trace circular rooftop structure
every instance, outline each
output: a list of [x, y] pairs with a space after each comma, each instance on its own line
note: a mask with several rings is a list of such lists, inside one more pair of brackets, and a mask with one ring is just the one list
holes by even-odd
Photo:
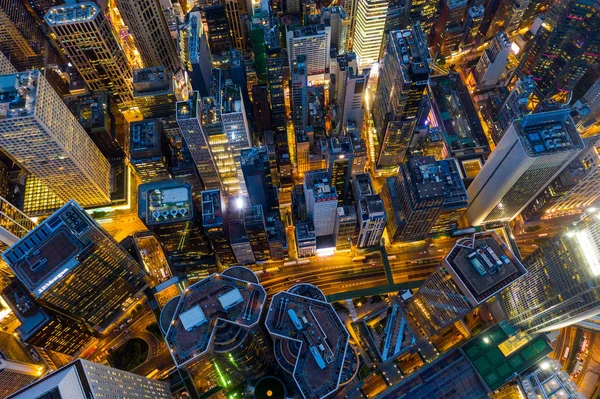
[[220, 274], [224, 275], [246, 281], [257, 284], [259, 283], [258, 277], [256, 275], [252, 270], [246, 267], [242, 266], [231, 266]]
[[167, 331], [175, 313], [180, 297], [181, 296], [176, 296], [169, 300], [161, 310], [159, 318], [159, 325], [162, 331], [165, 336]]
[[326, 298], [323, 292], [319, 288], [314, 285], [305, 283], [301, 283], [295, 285], [288, 290], [290, 293], [310, 298], [321, 301], [326, 302]]
[[267, 376], [258, 381], [254, 389], [254, 399], [284, 399], [286, 394], [285, 384], [279, 379], [275, 377], [271, 376]]

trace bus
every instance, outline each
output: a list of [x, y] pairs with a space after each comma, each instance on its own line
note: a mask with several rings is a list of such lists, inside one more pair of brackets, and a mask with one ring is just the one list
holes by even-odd
[[565, 359], [569, 358], [568, 357], [570, 352], [570, 348], [568, 347], [567, 346], [564, 352], [563, 357]]

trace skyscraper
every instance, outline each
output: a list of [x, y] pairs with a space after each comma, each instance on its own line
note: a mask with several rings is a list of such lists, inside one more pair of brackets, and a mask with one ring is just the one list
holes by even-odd
[[507, 97], [498, 114], [497, 120], [495, 124], [494, 135], [494, 140], [497, 144], [502, 137], [505, 131], [515, 119], [519, 119], [530, 113], [527, 108], [529, 98], [533, 92], [536, 86], [535, 82], [531, 76], [525, 76], [517, 81], [517, 82]]
[[459, 240], [437, 269], [425, 280], [417, 292], [407, 303], [407, 307], [410, 313], [418, 322], [421, 328], [429, 336], [433, 335], [461, 319], [476, 307], [503, 289], [512, 284], [518, 284], [517, 280], [523, 281], [528, 277], [522, 277], [528, 272], [525, 268], [495, 232], [476, 233], [471, 237]]
[[304, 182], [303, 186], [307, 209], [307, 218], [312, 221], [315, 228], [315, 232], [317, 237], [333, 235], [334, 231], [337, 212], [338, 196], [335, 187], [331, 183], [327, 170], [308, 171], [304, 176]]
[[600, 275], [599, 255], [600, 251], [600, 222], [597, 211], [590, 211], [565, 231], [557, 235], [542, 245], [524, 261], [529, 275], [500, 294], [500, 303], [509, 322], [515, 326], [530, 332], [543, 332], [555, 330], [583, 320], [599, 313]]
[[457, 51], [462, 38], [462, 27], [468, 8], [468, 2], [465, 0], [445, 0], [439, 20], [444, 22], [443, 28], [440, 39], [440, 52], [442, 55], [447, 57], [452, 55], [452, 53]]
[[308, 75], [306, 67], [306, 56], [300, 54], [294, 61], [291, 76], [292, 115], [293, 124], [296, 132], [303, 132], [308, 125], [308, 105], [309, 101], [308, 86]]
[[245, 149], [241, 153], [241, 167], [246, 186], [247, 186], [249, 200], [251, 205], [261, 205], [263, 210], [267, 214], [279, 210], [278, 197], [277, 189], [273, 183], [273, 178], [271, 170], [271, 161], [267, 147], [262, 146]]
[[199, 92], [194, 92], [187, 101], [177, 103], [176, 108], [177, 122], [197, 169], [206, 190], [217, 189], [222, 189], [222, 184], [220, 180], [218, 171], [209, 148], [208, 139], [202, 127], [202, 119], [203, 105], [199, 97]]
[[306, 72], [308, 76], [325, 74], [329, 72], [330, 56], [330, 43], [331, 27], [321, 24], [317, 25], [310, 25], [302, 27], [288, 29], [286, 35], [289, 65], [291, 69], [294, 62], [301, 55], [306, 57], [305, 62]]
[[544, 99], [558, 92], [571, 91], [588, 70], [597, 62], [596, 54], [600, 53], [600, 10], [596, 7], [591, 7], [587, 2], [578, 0], [562, 0], [552, 4], [547, 13], [547, 17], [536, 34], [535, 38], [528, 43], [516, 72], [517, 76], [531, 75], [536, 82], [536, 94], [540, 99]]
[[353, 159], [353, 154], [352, 140], [348, 137], [343, 137], [341, 140], [337, 138], [331, 138], [327, 141], [326, 164], [331, 181], [331, 185], [335, 188], [338, 195], [338, 201], [341, 205], [349, 199], [350, 181], [352, 175]]
[[134, 98], [144, 118], [150, 118], [169, 117], [175, 115], [175, 103], [179, 100], [183, 99], [179, 92], [172, 72], [161, 66], [133, 70], [133, 80]]
[[221, 5], [216, 5], [203, 8], [206, 23], [208, 30], [208, 36], [207, 38], [211, 54], [214, 56], [223, 56], [227, 54], [233, 46], [229, 23], [225, 7]]
[[569, 109], [528, 115], [520, 120], [515, 120], [507, 130], [493, 153], [467, 190], [470, 203], [465, 215], [470, 224], [475, 226], [495, 221], [508, 221], [514, 219], [570, 162], [585, 146], [569, 114]]
[[356, 7], [355, 22], [353, 34], [353, 50], [356, 54], [359, 68], [369, 68], [375, 63], [379, 62], [379, 58], [383, 39], [383, 32], [386, 23], [389, 0], [356, 0]]
[[21, 166], [41, 181], [65, 202], [74, 198], [84, 206], [90, 206], [110, 203], [109, 163], [58, 95], [46, 80], [41, 72], [35, 70], [22, 73], [0, 76], [0, 83], [0, 146]]
[[182, 64], [167, 24], [163, 8], [159, 0], [149, 0], [142, 2], [131, 0], [117, 0], [116, 3], [125, 23], [128, 27], [133, 35], [137, 48], [146, 67], [155, 67], [162, 66], [179, 80], [183, 80]]
[[357, 243], [358, 248], [364, 248], [379, 245], [386, 225], [386, 215], [383, 202], [379, 194], [375, 194], [373, 188], [370, 176], [369, 174], [355, 174], [353, 178], [353, 186], [359, 232]]
[[199, 277], [204, 277], [216, 270], [210, 246], [203, 233], [201, 225], [201, 215], [196, 208], [192, 199], [192, 192], [189, 184], [173, 180], [165, 180], [143, 184], [138, 187], [138, 216], [157, 238], [162, 246], [172, 271], [180, 275]]
[[395, 31], [391, 33], [379, 78], [378, 85], [373, 107], [373, 116], [379, 144], [379, 152], [377, 156], [377, 168], [396, 167], [403, 161], [416, 124], [419, 105], [428, 82], [430, 71], [430, 57], [427, 43], [420, 24], [416, 24], [409, 30]]
[[462, 28], [463, 32], [462, 44], [469, 45], [473, 43], [479, 36], [479, 28], [482, 22], [484, 15], [485, 11], [483, 5], [473, 5], [468, 9], [464, 23]]
[[148, 399], [172, 399], [168, 384], [163, 382], [81, 359], [78, 359], [31, 384], [12, 395], [11, 399], [49, 398], [76, 397], [80, 398], [89, 397], [98, 397], [110, 395]]
[[235, 256], [229, 242], [229, 222], [225, 203], [219, 190], [209, 190], [201, 192], [202, 204], [202, 222], [203, 228], [217, 257], [222, 265], [226, 267], [234, 265], [236, 261]]
[[46, 56], [46, 50], [49, 44], [33, 15], [31, 15], [24, 3], [7, 0], [1, 0], [0, 5], [0, 49], [8, 55], [12, 63], [21, 71], [32, 68], [40, 68], [44, 66], [44, 56]]
[[122, 48], [114, 34], [109, 22], [95, 3], [89, 2], [82, 2], [53, 7], [46, 15], [45, 19], [68, 57], [88, 86], [92, 91], [101, 90], [111, 91], [118, 103], [125, 106], [133, 100], [132, 77], [132, 69]]
[[252, 206], [246, 207], [241, 211], [241, 215], [249, 242], [253, 252], [255, 261], [264, 261], [270, 259], [270, 250], [267, 236], [265, 216], [261, 205], [254, 205]]
[[160, 121], [156, 119], [146, 119], [142, 121], [136, 122], [130, 124], [130, 151], [129, 158], [131, 163], [142, 183], [148, 183], [154, 181], [166, 180], [170, 178], [166, 159], [163, 153], [163, 148], [162, 127]]
[[495, 36], [490, 45], [483, 53], [472, 74], [477, 87], [489, 87], [497, 84], [508, 63], [508, 57], [511, 50], [511, 41], [504, 31], [501, 31]]
[[337, 208], [337, 214], [334, 232], [335, 243], [336, 251], [349, 251], [354, 243], [353, 240], [355, 234], [357, 222], [357, 215], [354, 206], [341, 206]]
[[136, 261], [74, 201], [72, 200], [2, 254], [17, 277], [40, 303], [81, 322], [98, 331], [104, 331], [122, 312], [127, 304], [132, 304], [134, 296], [146, 287], [145, 274]]
[[370, 74], [370, 68], [365, 68], [360, 73], [355, 53], [349, 53], [338, 56], [335, 63], [332, 60], [332, 74], [335, 74], [335, 99], [337, 104], [336, 121], [336, 129], [338, 133], [341, 132], [343, 127], [349, 122], [355, 123], [358, 128], [362, 130], [364, 113], [363, 99], [367, 86]]
[[5, 397], [32, 383], [42, 375], [43, 371], [43, 367], [32, 364], [8, 360], [2, 358], [0, 361], [0, 396]]

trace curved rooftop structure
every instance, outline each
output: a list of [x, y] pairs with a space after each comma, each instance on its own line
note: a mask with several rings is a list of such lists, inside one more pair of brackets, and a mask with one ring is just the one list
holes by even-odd
[[323, 298], [322, 293], [318, 296], [318, 288], [304, 284], [293, 286], [289, 291], [274, 294], [265, 322], [265, 326], [275, 342], [275, 351], [277, 360], [287, 372], [291, 372], [300, 392], [305, 399], [319, 399], [330, 395], [338, 389], [345, 364], [349, 335], [346, 329], [331, 304], [316, 298]]
[[[239, 329], [244, 330], [249, 329], [258, 324], [267, 295], [263, 287], [255, 282], [257, 277], [247, 269], [243, 270], [235, 268], [229, 274], [249, 278], [253, 281], [231, 276], [226, 273], [220, 274], [214, 274], [187, 288], [184, 293], [180, 296], [168, 330], [166, 334], [166, 340], [177, 368], [191, 364], [210, 349], [215, 337], [217, 330], [227, 330], [234, 336], [240, 333]], [[231, 324], [230, 328], [224, 328], [226, 324]]]

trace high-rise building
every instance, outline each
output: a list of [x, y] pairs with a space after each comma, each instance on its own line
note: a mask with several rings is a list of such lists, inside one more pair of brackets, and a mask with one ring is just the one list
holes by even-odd
[[530, 97], [536, 86], [535, 82], [531, 76], [525, 76], [517, 81], [517, 82], [507, 97], [498, 114], [494, 131], [494, 139], [496, 143], [498, 143], [506, 130], [514, 120], [523, 118], [527, 114], [531, 113], [527, 107]]
[[163, 148], [162, 127], [160, 121], [156, 119], [148, 119], [138, 122], [130, 123], [130, 151], [129, 158], [131, 163], [142, 183], [148, 183], [154, 181], [168, 180], [171, 177], [169, 173], [167, 162], [163, 153]]
[[[386, 182], [382, 191], [382, 196], [386, 209], [392, 211], [388, 216], [387, 229], [391, 241], [407, 241], [423, 239], [432, 233], [440, 233], [449, 231], [454, 227], [467, 205], [467, 197], [465, 188], [454, 159], [436, 161], [433, 157], [416, 157], [409, 159], [407, 163], [401, 165], [398, 176], [396, 181], [390, 178]], [[443, 215], [443, 208], [447, 208]]]
[[300, 56], [306, 56], [305, 63], [306, 72], [308, 76], [319, 75], [323, 75], [329, 72], [330, 62], [330, 45], [331, 27], [321, 24], [287, 29], [286, 37], [288, 56], [290, 69], [292, 69], [295, 60]]
[[578, 392], [580, 389], [569, 373], [565, 370], [559, 360], [547, 357], [537, 364], [539, 365], [533, 370], [529, 370], [523, 375], [519, 376], [519, 383], [523, 390], [527, 399], [533, 399], [539, 396], [539, 393], [544, 391], [548, 386], [552, 385], [554, 392], [559, 392], [566, 399], [586, 399], [586, 395], [582, 392]]
[[457, 51], [462, 38], [463, 29], [462, 28], [468, 8], [468, 2], [465, 0], [446, 0], [442, 9], [440, 17], [440, 24], [443, 22], [439, 46], [440, 48], [440, 52], [443, 56], [448, 57], [452, 55], [452, 53]]
[[513, 219], [557, 176], [585, 146], [569, 114], [569, 110], [561, 110], [528, 115], [522, 119], [514, 121], [506, 131], [495, 150], [467, 190], [470, 203], [465, 215], [470, 224], [474, 226], [496, 221], [508, 221]]
[[246, 1], [242, 0], [225, 0], [225, 9], [228, 20], [234, 48], [242, 51], [246, 51], [248, 46], [247, 33], [246, 27], [248, 23], [248, 13]]
[[241, 155], [241, 166], [251, 206], [261, 205], [265, 215], [274, 212], [278, 212], [279, 208], [277, 187], [273, 184], [273, 178], [271, 168], [271, 159], [267, 147], [262, 146], [242, 150]]
[[545, 332], [559, 329], [598, 314], [600, 287], [598, 283], [600, 272], [598, 257], [600, 246], [600, 222], [597, 211], [592, 209], [566, 230], [558, 234], [542, 245], [524, 261], [529, 275], [500, 294], [500, 303], [508, 320], [512, 325], [530, 332]]
[[586, 109], [586, 115], [582, 115], [577, 121], [577, 127], [581, 134], [585, 135], [589, 132], [595, 132], [600, 122], [600, 78], [598, 78], [578, 101], [576, 101], [572, 108], [582, 107]]
[[295, 227], [295, 231], [296, 245], [297, 253], [299, 258], [316, 256], [317, 250], [317, 239], [314, 227], [312, 222], [300, 221], [302, 222], [296, 222]]
[[165, 338], [176, 366], [180, 368], [189, 368], [201, 362], [204, 355], [209, 352], [217, 358], [222, 353], [231, 365], [240, 368], [248, 378], [258, 375], [264, 370], [265, 349], [261, 348], [259, 341], [258, 324], [267, 295], [263, 287], [258, 283], [258, 279], [252, 271], [243, 267], [231, 267], [221, 274], [214, 274], [189, 287], [176, 299], [177, 305], [173, 312]]
[[215, 270], [214, 260], [210, 246], [202, 231], [201, 222], [201, 215], [196, 208], [192, 199], [192, 190], [189, 184], [173, 180], [165, 180], [143, 184], [138, 187], [138, 216], [156, 237], [162, 246], [172, 271], [179, 275], [198, 277], [204, 277]]
[[9, 398], [14, 399], [47, 398], [66, 398], [71, 397], [75, 398], [96, 397], [111, 395], [130, 398], [134, 397], [144, 399], [173, 399], [167, 383], [85, 360], [80, 358], [72, 362], [15, 393]]
[[210, 93], [211, 69], [213, 60], [208, 41], [208, 35], [205, 33], [203, 25], [201, 11], [197, 6], [185, 15], [185, 23], [180, 30], [182, 39], [181, 48], [181, 54], [184, 61], [191, 80], [192, 89], [199, 92], [201, 96], [208, 96]]
[[229, 222], [226, 208], [224, 200], [219, 190], [208, 190], [201, 193], [202, 205], [202, 222], [203, 228], [217, 257], [222, 265], [226, 267], [232, 266], [236, 263], [236, 259], [229, 242]]
[[64, 50], [69, 60], [75, 67], [90, 89], [94, 91], [103, 90], [111, 92], [119, 104], [125, 106], [133, 100], [132, 79], [132, 68], [108, 21], [95, 3], [89, 2], [82, 2], [53, 7], [45, 16], [45, 20], [50, 27], [52, 32]]
[[377, 168], [396, 167], [403, 161], [415, 127], [420, 103], [429, 79], [430, 69], [430, 56], [425, 37], [419, 23], [408, 30], [391, 32], [382, 68], [379, 76], [378, 85], [373, 107], [374, 124], [377, 131], [379, 146], [379, 152], [377, 156]]
[[183, 79], [182, 63], [170, 31], [160, 0], [150, 0], [142, 2], [131, 0], [117, 0], [116, 4], [125, 23], [133, 35], [136, 46], [146, 67], [163, 67], [174, 76], [178, 76], [178, 81]]
[[40, 306], [17, 280], [13, 280], [2, 292], [2, 298], [11, 309], [21, 324], [16, 331], [19, 338], [26, 343], [38, 347], [72, 356], [76, 354], [91, 341], [92, 336], [83, 324], [51, 309]]
[[406, 14], [404, 18], [405, 21], [404, 26], [408, 27], [420, 22], [426, 39], [427, 39], [428, 44], [435, 34], [435, 26], [439, 17], [441, 8], [441, 1], [437, 0], [432, 1], [420, 0], [414, 0], [405, 9]]
[[410, 313], [418, 322], [422, 330], [429, 336], [433, 335], [463, 318], [472, 310], [491, 297], [512, 284], [518, 284], [517, 280], [525, 281], [527, 270], [495, 232], [476, 233], [471, 237], [460, 239], [440, 265], [423, 283], [417, 292], [407, 303], [407, 307]]
[[354, 194], [354, 199], [356, 203], [356, 210], [359, 233], [357, 243], [358, 248], [364, 248], [379, 245], [386, 225], [386, 215], [383, 202], [379, 194], [375, 194], [373, 188], [370, 175], [366, 173], [362, 174], [354, 174], [352, 183]]
[[504, 31], [500, 31], [494, 38], [489, 45], [484, 51], [472, 74], [477, 87], [486, 87], [495, 86], [500, 79], [508, 63], [508, 59], [511, 48], [511, 41]]
[[338, 196], [335, 188], [332, 184], [327, 169], [305, 172], [303, 185], [307, 211], [307, 218], [312, 221], [315, 228], [316, 237], [333, 235], [336, 221], [338, 201]]
[[21, 71], [32, 68], [40, 68], [44, 66], [44, 58], [46, 55], [46, 50], [49, 44], [38, 24], [35, 17], [31, 14], [24, 3], [7, 0], [1, 0], [0, 5], [0, 48], [10, 59], [11, 63]]
[[294, 59], [291, 77], [291, 83], [292, 117], [294, 128], [296, 132], [303, 132], [308, 125], [309, 105], [308, 80], [308, 76], [306, 64], [306, 56], [301, 55]]
[[330, 42], [331, 48], [335, 48], [340, 54], [348, 52], [348, 43], [350, 39], [350, 33], [351, 21], [347, 14], [346, 10], [338, 5], [339, 6], [326, 7], [321, 9], [321, 23], [331, 27], [331, 37]]
[[332, 64], [332, 75], [335, 75], [333, 89], [335, 90], [334, 94], [334, 98], [337, 104], [336, 111], [336, 129], [338, 134], [348, 122], [355, 123], [361, 130], [363, 125], [364, 109], [363, 102], [364, 94], [367, 88], [370, 72], [369, 68], [363, 69], [361, 73], [358, 68], [357, 59], [355, 53], [349, 53], [338, 56]]
[[329, 176], [331, 180], [331, 185], [335, 188], [338, 195], [338, 202], [342, 204], [349, 201], [350, 183], [352, 172], [354, 151], [353, 153], [352, 140], [348, 137], [344, 137], [340, 139], [334, 137], [327, 140], [326, 164]]
[[[325, 296], [317, 287], [306, 284], [298, 284], [286, 291], [275, 294], [272, 299], [265, 321], [265, 325], [274, 342], [275, 352], [279, 354], [276, 359], [286, 373], [293, 375], [293, 379], [304, 398], [323, 398], [335, 392], [338, 388], [347, 354], [349, 334], [331, 304], [326, 301]], [[293, 349], [292, 342], [296, 343], [307, 350], [301, 351]], [[313, 328], [322, 334], [312, 334]]]
[[222, 56], [229, 53], [230, 49], [233, 48], [233, 44], [229, 22], [228, 20], [225, 6], [219, 5], [212, 6], [203, 8], [208, 35], [207, 39], [210, 47], [210, 51], [213, 56]]
[[133, 87], [135, 100], [144, 118], [153, 118], [170, 117], [175, 114], [175, 103], [179, 100], [183, 99], [179, 93], [173, 73], [161, 66], [133, 70]]
[[354, 244], [353, 239], [355, 234], [357, 222], [356, 210], [355, 210], [354, 206], [341, 206], [337, 208], [337, 214], [334, 233], [336, 251], [349, 251]]
[[136, 261], [104, 230], [73, 199], [2, 254], [15, 275], [41, 304], [79, 321], [98, 331], [104, 331], [124, 310], [127, 305], [133, 304], [133, 297], [146, 287], [144, 272]]
[[531, 75], [536, 82], [536, 94], [540, 99], [544, 99], [558, 92], [571, 91], [579, 81], [597, 62], [596, 54], [600, 52], [599, 48], [600, 26], [600, 9], [592, 7], [584, 1], [576, 0], [562, 0], [552, 4], [546, 14], [546, 18], [534, 38], [527, 44], [516, 72], [517, 77]]
[[266, 85], [260, 85], [258, 86], [253, 86], [252, 91], [252, 97], [254, 117], [254, 122], [256, 126], [256, 132], [261, 143], [264, 143], [264, 132], [273, 130], [271, 118], [271, 108], [269, 100], [269, 91]]
[[479, 36], [479, 29], [483, 19], [485, 11], [483, 5], [472, 5], [468, 10], [466, 16], [462, 29], [463, 33], [462, 44], [469, 45], [473, 43]]
[[110, 203], [110, 165], [65, 104], [39, 71], [34, 70], [27, 72], [0, 76], [1, 105], [0, 114], [0, 145], [6, 153], [22, 167], [35, 176], [64, 201], [75, 199], [86, 207]]
[[17, 391], [31, 384], [41, 376], [43, 372], [43, 367], [32, 364], [8, 360], [2, 358], [0, 361], [0, 395], [5, 398]]
[[265, 216], [261, 205], [254, 205], [249, 207], [245, 207], [241, 212], [246, 233], [256, 261], [264, 261], [270, 259], [270, 249], [267, 236]]
[[238, 216], [229, 221], [229, 235], [231, 246], [238, 263], [241, 265], [247, 265], [255, 263], [255, 260], [253, 250], [250, 244], [250, 240], [246, 231], [243, 218]]
[[356, 55], [359, 69], [370, 68], [373, 64], [378, 63], [383, 39], [383, 33], [387, 18], [389, 0], [356, 0], [356, 7], [355, 22], [352, 41], [352, 48]]
[[511, 11], [506, 20], [504, 30], [510, 34], [518, 30], [524, 15], [530, 3], [530, 0], [514, 0], [513, 2]]
[[222, 185], [217, 168], [213, 159], [208, 143], [208, 138], [205, 134], [201, 121], [203, 110], [203, 104], [199, 97], [199, 93], [195, 91], [187, 101], [177, 103], [176, 108], [177, 122], [197, 169], [205, 189], [209, 190], [214, 189], [222, 189]]

